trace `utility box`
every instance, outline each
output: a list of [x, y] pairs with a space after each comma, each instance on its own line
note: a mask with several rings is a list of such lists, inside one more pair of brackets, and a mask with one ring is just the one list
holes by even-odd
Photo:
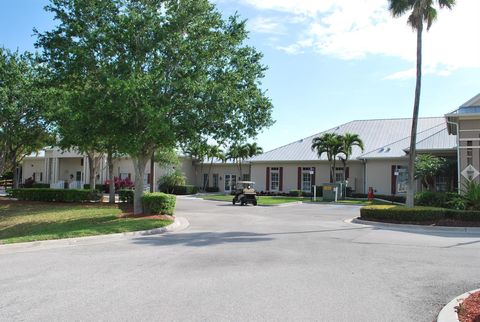
[[342, 198], [342, 192], [340, 186], [342, 186], [338, 183], [324, 183], [323, 185], [322, 183], [323, 189], [323, 201], [335, 201], [336, 199], [336, 194], [337, 196], [337, 200]]

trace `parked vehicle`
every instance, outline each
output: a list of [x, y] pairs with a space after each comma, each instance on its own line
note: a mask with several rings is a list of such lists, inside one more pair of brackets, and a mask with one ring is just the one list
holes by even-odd
[[255, 207], [257, 204], [257, 195], [255, 190], [253, 187], [255, 183], [251, 181], [238, 181], [236, 185], [235, 195], [234, 196], [232, 202], [234, 206], [237, 202], [238, 203], [243, 206], [249, 204], [253, 204]]

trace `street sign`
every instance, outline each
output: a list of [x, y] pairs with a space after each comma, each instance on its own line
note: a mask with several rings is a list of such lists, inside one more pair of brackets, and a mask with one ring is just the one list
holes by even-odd
[[468, 181], [472, 181], [473, 180], [480, 175], [480, 172], [472, 165], [468, 165], [461, 173]]

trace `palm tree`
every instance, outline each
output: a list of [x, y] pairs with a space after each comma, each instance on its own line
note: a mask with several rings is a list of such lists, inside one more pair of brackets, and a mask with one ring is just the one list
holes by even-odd
[[455, 4], [455, 0], [389, 0], [389, 9], [394, 17], [398, 17], [410, 12], [408, 23], [417, 33], [417, 52], [416, 75], [416, 84], [411, 133], [410, 142], [410, 147], [408, 171], [408, 179], [406, 205], [409, 207], [414, 207], [414, 180], [416, 152], [416, 138], [420, 99], [421, 87], [422, 65], [422, 36], [425, 23], [427, 32], [437, 18], [437, 11], [434, 6], [436, 4], [441, 8], [446, 8], [451, 9]]
[[246, 145], [237, 144], [233, 144], [229, 149], [227, 153], [226, 158], [233, 161], [237, 166], [239, 170], [240, 178], [241, 180], [242, 174], [242, 161], [249, 157], [248, 156], [249, 151]]
[[[217, 145], [209, 145], [207, 151], [207, 159], [211, 160], [210, 161], [210, 164], [208, 174], [208, 178], [210, 178], [211, 172], [213, 165], [213, 163], [215, 159], [219, 159], [223, 161], [225, 158], [224, 154], [220, 147]], [[206, 188], [207, 182], [204, 182], [203, 190], [207, 189]]]
[[[259, 146], [258, 146], [256, 142], [252, 143], [249, 143], [245, 144], [245, 147], [248, 152], [247, 154], [249, 159], [255, 156], [259, 155], [263, 153], [263, 149]], [[251, 165], [250, 163], [249, 172], [249, 178], [251, 181]]]
[[353, 147], [356, 146], [360, 148], [363, 153], [364, 149], [364, 145], [358, 134], [346, 133], [345, 134], [341, 136], [342, 140], [342, 153], [344, 157], [340, 157], [341, 160], [343, 164], [343, 177], [345, 181], [347, 179], [346, 174], [347, 164], [349, 159], [352, 154]]
[[313, 139], [311, 149], [314, 151], [316, 151], [319, 158], [325, 153], [330, 164], [330, 182], [333, 183], [334, 181], [336, 165], [336, 158], [338, 154], [342, 153], [342, 149], [343, 147], [342, 142], [342, 138], [340, 135], [333, 133], [326, 133], [322, 135]]
[[[185, 153], [191, 157], [193, 161], [200, 164], [200, 172], [203, 179], [203, 166], [206, 155], [207, 157], [208, 145], [206, 141], [195, 141], [197, 142], [193, 142], [186, 148]], [[198, 173], [197, 170], [197, 166], [195, 166], [195, 177], [197, 178]]]

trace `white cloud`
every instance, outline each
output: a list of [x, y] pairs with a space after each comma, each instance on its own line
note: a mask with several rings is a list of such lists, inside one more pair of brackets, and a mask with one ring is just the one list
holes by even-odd
[[272, 34], [285, 34], [286, 30], [284, 25], [282, 24], [276, 19], [272, 17], [268, 17], [258, 16], [248, 21], [249, 29], [254, 32]]
[[[406, 24], [407, 16], [397, 19], [393, 19], [387, 9], [387, 0], [239, 0], [262, 11], [264, 15], [272, 14], [271, 19], [264, 18], [264, 28], [259, 30], [273, 33], [283, 30], [291, 30], [292, 42], [275, 47], [289, 54], [298, 54], [308, 50], [312, 50], [322, 55], [327, 55], [346, 60], [360, 59], [373, 55], [381, 55], [398, 58], [411, 63], [414, 68], [416, 56], [416, 35]], [[461, 68], [480, 68], [480, 19], [476, 18], [480, 10], [480, 0], [462, 0], [450, 11], [446, 9], [439, 10], [439, 16], [429, 32], [425, 32], [423, 39], [424, 73], [429, 74], [446, 75]], [[406, 79], [414, 76], [413, 69], [398, 71], [388, 75], [385, 79]], [[281, 28], [282, 24], [294, 24], [296, 28]]]

